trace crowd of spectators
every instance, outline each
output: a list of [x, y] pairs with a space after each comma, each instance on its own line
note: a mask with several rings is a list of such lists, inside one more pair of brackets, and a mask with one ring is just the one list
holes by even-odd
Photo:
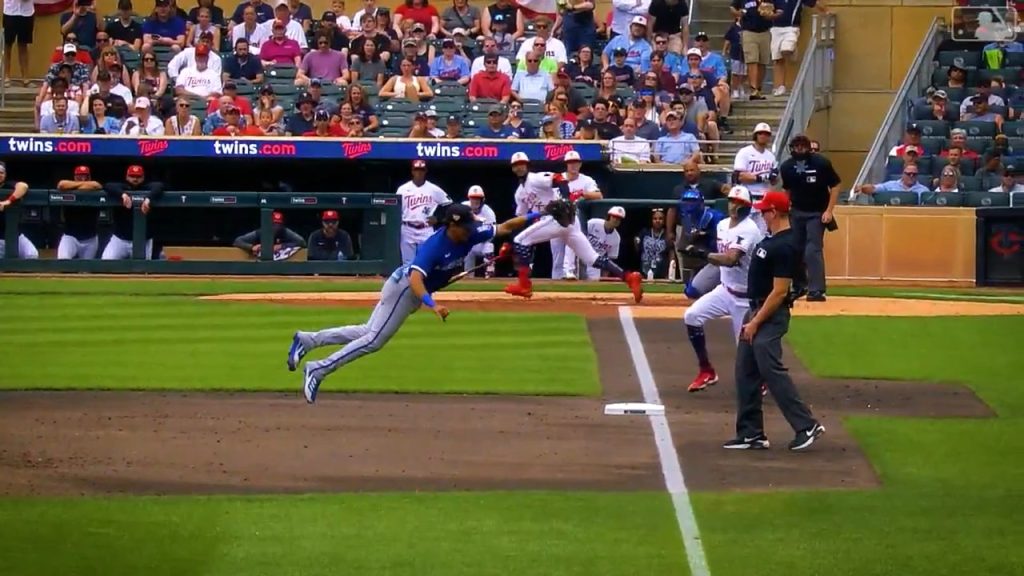
[[687, 0], [615, 2], [604, 23], [596, 20], [592, 0], [561, 1], [558, 15], [537, 14], [502, 0], [481, 8], [459, 0], [441, 8], [423, 0], [408, 0], [392, 12], [367, 0], [349, 17], [341, 0], [317, 19], [301, 0], [279, 0], [273, 7], [258, 0], [245, 0], [229, 14], [212, 0], [200, 0], [187, 12], [172, 0], [155, 0], [152, 12], [140, 16], [131, 0], [119, 0], [117, 14], [97, 16], [90, 0], [79, 0], [61, 20], [64, 43], [56, 49], [36, 102], [36, 125], [42, 133], [66, 133], [183, 136], [280, 136], [466, 138], [470, 137], [611, 140], [612, 158], [618, 162], [683, 162], [715, 151], [717, 141], [730, 132], [727, 117], [732, 100], [743, 95], [729, 75], [740, 72], [737, 50], [723, 56], [706, 33], [689, 34]]

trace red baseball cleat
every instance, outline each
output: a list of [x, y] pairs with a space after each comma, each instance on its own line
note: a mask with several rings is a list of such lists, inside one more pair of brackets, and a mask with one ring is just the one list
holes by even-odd
[[524, 285], [518, 282], [514, 282], [507, 285], [504, 291], [508, 294], [515, 296], [519, 296], [528, 299], [532, 297], [532, 284]]
[[642, 277], [639, 272], [634, 271], [626, 274], [624, 278], [624, 281], [631, 290], [633, 294], [636, 303], [641, 303], [643, 296]]
[[706, 369], [708, 370], [702, 369], [698, 375], [688, 387], [688, 392], [696, 392], [701, 391], [718, 382], [718, 376], [713, 368]]

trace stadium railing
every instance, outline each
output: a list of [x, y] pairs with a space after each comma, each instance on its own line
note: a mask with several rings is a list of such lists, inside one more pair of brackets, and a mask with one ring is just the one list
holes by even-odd
[[832, 13], [813, 15], [811, 28], [813, 33], [805, 49], [791, 94], [782, 115], [773, 143], [773, 151], [780, 163], [789, 157], [788, 143], [791, 137], [806, 130], [814, 113], [832, 106], [836, 28], [836, 15]]
[[859, 185], [880, 182], [885, 179], [885, 162], [890, 148], [901, 140], [910, 116], [910, 102], [925, 91], [930, 84], [933, 70], [932, 62], [939, 45], [943, 39], [946, 31], [945, 18], [935, 17], [918, 50], [899, 89], [894, 96], [888, 111], [884, 118], [851, 190], [849, 198], [850, 203], [865, 204], [873, 203], [868, 195], [858, 194], [852, 191]]

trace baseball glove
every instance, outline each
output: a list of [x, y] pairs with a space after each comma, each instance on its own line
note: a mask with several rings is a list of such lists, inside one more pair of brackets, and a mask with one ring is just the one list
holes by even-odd
[[758, 13], [764, 18], [771, 19], [775, 13], [774, 3], [770, 1], [763, 1], [758, 3]]
[[545, 213], [553, 217], [561, 226], [566, 227], [571, 225], [575, 218], [575, 205], [566, 199], [558, 198], [549, 203], [545, 209]]

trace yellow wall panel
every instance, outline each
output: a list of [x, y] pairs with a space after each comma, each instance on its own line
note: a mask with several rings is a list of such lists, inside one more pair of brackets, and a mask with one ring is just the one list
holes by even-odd
[[833, 98], [833, 105], [831, 110], [828, 137], [830, 145], [828, 150], [851, 151], [863, 151], [868, 149], [877, 134], [880, 123], [891, 105], [893, 95], [888, 92], [837, 92]]
[[916, 55], [923, 39], [935, 17], [944, 16], [949, 22], [951, 13], [949, 7], [899, 7], [892, 10], [891, 47], [890, 70], [891, 76], [890, 87], [895, 90], [901, 85], [912, 61]]
[[835, 74], [835, 90], [890, 90], [891, 29], [892, 23], [892, 9], [884, 7], [834, 7], [837, 18]]

